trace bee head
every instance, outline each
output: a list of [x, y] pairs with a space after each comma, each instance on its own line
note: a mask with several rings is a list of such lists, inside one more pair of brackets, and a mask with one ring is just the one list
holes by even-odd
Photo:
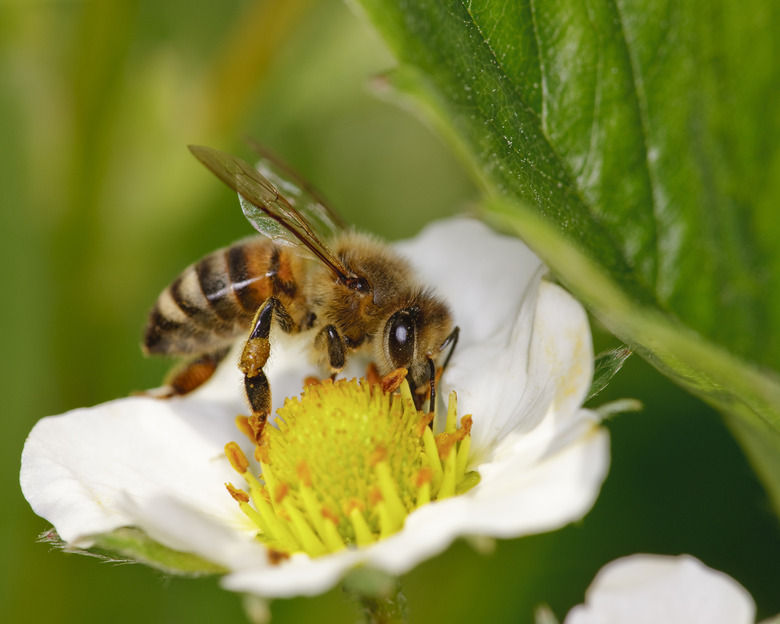
[[385, 323], [382, 344], [382, 357], [378, 358], [378, 363], [384, 361], [385, 373], [402, 367], [408, 369], [408, 378], [413, 386], [420, 386], [428, 382], [431, 376], [431, 361], [436, 359], [442, 349], [449, 341], [449, 337], [452, 333], [453, 325], [449, 310], [445, 304], [437, 298], [423, 294], [410, 305], [394, 312]]

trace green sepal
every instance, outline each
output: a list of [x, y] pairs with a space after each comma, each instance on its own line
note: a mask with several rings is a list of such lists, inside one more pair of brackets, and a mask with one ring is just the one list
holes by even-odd
[[590, 400], [603, 390], [622, 367], [626, 360], [631, 356], [632, 352], [630, 348], [623, 346], [602, 352], [595, 358], [593, 380], [586, 401]]
[[145, 532], [133, 527], [123, 527], [109, 533], [96, 536], [92, 547], [85, 549], [77, 548], [62, 541], [53, 529], [41, 536], [41, 540], [66, 552], [96, 557], [108, 562], [127, 563], [141, 563], [162, 571], [166, 574], [192, 577], [223, 574], [229, 570], [191, 553], [171, 549], [150, 538]]

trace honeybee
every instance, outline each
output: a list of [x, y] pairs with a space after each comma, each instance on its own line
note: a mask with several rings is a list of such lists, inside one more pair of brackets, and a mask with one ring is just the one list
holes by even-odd
[[160, 295], [148, 318], [143, 345], [145, 353], [189, 357], [169, 382], [170, 394], [185, 394], [205, 382], [239, 337], [246, 339], [238, 365], [243, 374], [247, 401], [258, 422], [264, 423], [271, 410], [271, 389], [263, 369], [270, 355], [270, 330], [274, 322], [287, 333], [311, 332], [311, 358], [334, 376], [342, 370], [352, 352], [369, 350], [381, 376], [404, 367], [411, 387], [426, 393], [430, 388], [430, 411], [435, 399], [436, 360], [449, 348], [443, 367], [453, 352], [459, 333], [446, 303], [416, 279], [411, 265], [390, 247], [371, 236], [346, 228], [341, 220], [309, 186], [289, 168], [258, 146], [262, 159], [257, 168], [232, 155], [206, 147], [190, 146], [191, 152], [222, 181], [238, 193], [244, 215], [262, 235], [251, 237], [212, 253], [186, 268]]

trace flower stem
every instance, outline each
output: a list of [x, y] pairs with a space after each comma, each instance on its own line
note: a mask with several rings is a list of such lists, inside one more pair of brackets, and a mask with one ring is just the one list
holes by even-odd
[[408, 605], [405, 597], [401, 589], [399, 582], [396, 582], [395, 592], [391, 596], [385, 597], [362, 595], [355, 595], [360, 605], [365, 624], [403, 624], [409, 621]]
[[345, 580], [343, 585], [345, 592], [353, 596], [358, 603], [363, 617], [361, 621], [367, 624], [406, 624], [409, 620], [408, 604], [402, 591], [400, 581], [396, 578], [375, 570], [365, 569], [358, 569], [349, 574]]

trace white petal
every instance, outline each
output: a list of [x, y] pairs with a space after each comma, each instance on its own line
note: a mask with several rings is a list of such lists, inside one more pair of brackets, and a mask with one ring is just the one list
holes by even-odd
[[481, 222], [467, 218], [455, 218], [430, 224], [414, 239], [396, 244], [396, 248], [408, 257], [422, 282], [432, 286], [449, 304], [453, 312], [455, 324], [461, 327], [461, 337], [457, 350], [496, 339], [501, 346], [505, 344], [520, 305], [533, 285], [543, 265], [537, 256], [518, 239], [497, 234]]
[[[235, 509], [225, 497], [224, 482], [235, 476], [224, 456], [223, 447], [236, 433], [226, 415], [224, 404], [175, 400], [164, 402], [147, 398], [129, 398], [89, 409], [81, 409], [39, 421], [30, 433], [22, 455], [21, 483], [23, 492], [35, 512], [53, 523], [64, 540], [81, 546], [90, 544], [90, 536], [135, 523], [135, 519], [123, 512], [121, 504], [127, 495], [141, 501], [163, 495], [180, 498], [230, 524], [234, 523]], [[199, 487], [186, 487], [195, 482]]]
[[755, 615], [755, 605], [748, 592], [728, 575], [711, 569], [690, 555], [671, 557], [655, 555], [634, 555], [610, 562], [598, 573], [586, 594], [586, 603], [573, 608], [566, 618], [565, 624], [655, 624], [659, 622], [667, 624], [753, 624]]
[[508, 343], [475, 345], [461, 350], [444, 377], [442, 385], [446, 393], [452, 388], [458, 392], [459, 412], [475, 416], [472, 433], [473, 457], [477, 460], [487, 458], [488, 451], [496, 448], [498, 441], [507, 440], [510, 433], [520, 434], [532, 431], [548, 414], [565, 428], [565, 420], [572, 417], [584, 399], [592, 377], [593, 353], [587, 317], [582, 307], [567, 293], [554, 285], [541, 280], [534, 296], [524, 300], [512, 325]]
[[172, 549], [195, 554], [206, 560], [223, 566], [229, 569], [259, 568], [270, 567], [267, 550], [254, 539], [256, 529], [252, 526], [246, 531], [239, 530], [202, 509], [193, 507], [190, 503], [168, 496], [159, 496], [140, 501], [129, 496], [124, 500], [119, 502], [119, 506], [134, 520], [134, 525], [143, 529], [148, 536]]
[[225, 576], [221, 582], [222, 586], [229, 590], [256, 594], [264, 597], [282, 598], [303, 595], [315, 595], [328, 590], [341, 580], [350, 569], [357, 566], [365, 557], [365, 551], [345, 549], [334, 554], [314, 559], [302, 554], [293, 555], [290, 559], [273, 566], [256, 567], [236, 570]]

